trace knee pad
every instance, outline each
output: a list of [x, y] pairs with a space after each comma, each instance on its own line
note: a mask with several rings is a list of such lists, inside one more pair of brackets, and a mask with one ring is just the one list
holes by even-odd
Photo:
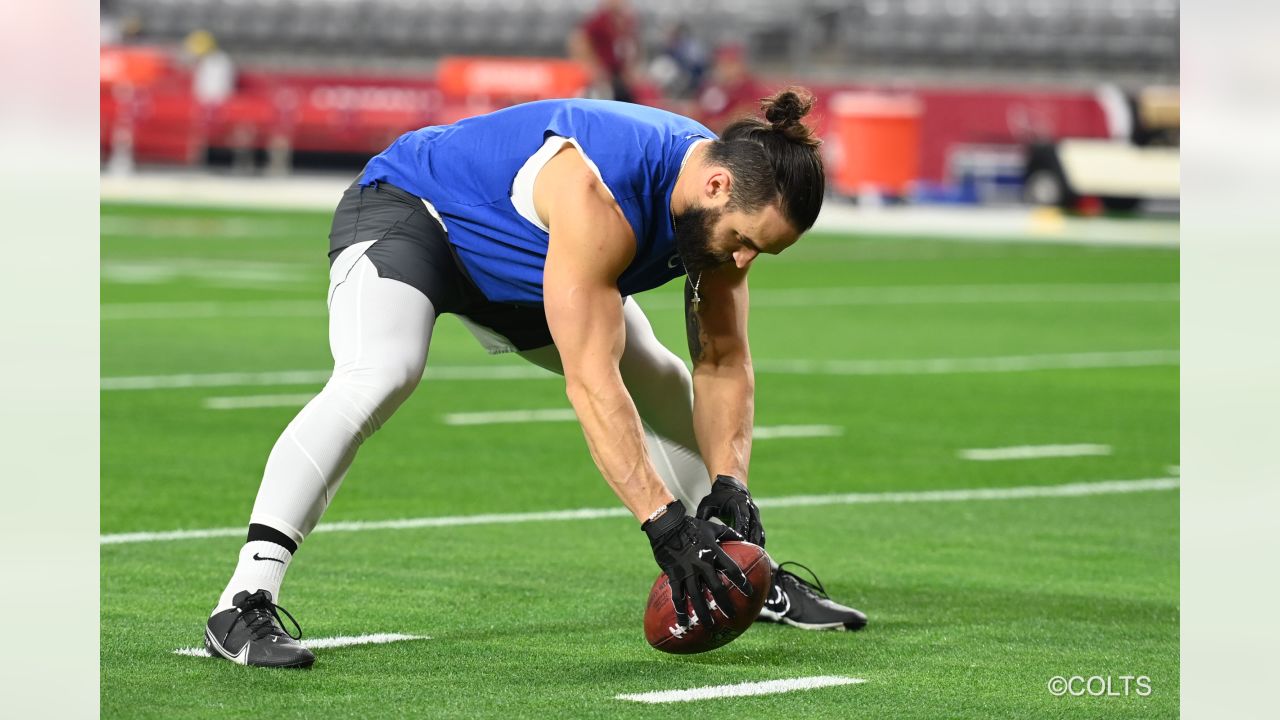
[[420, 374], [412, 368], [396, 367], [368, 367], [335, 371], [323, 393], [342, 405], [344, 417], [360, 425], [355, 430], [362, 441], [382, 426], [385, 422], [412, 393], [420, 381]]

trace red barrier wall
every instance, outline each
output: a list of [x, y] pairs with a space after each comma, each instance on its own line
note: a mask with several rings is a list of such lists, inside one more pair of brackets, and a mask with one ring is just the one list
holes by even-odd
[[[828, 132], [829, 113], [825, 108], [826, 100], [841, 91], [878, 91], [915, 98], [921, 105], [919, 163], [919, 179], [937, 181], [945, 180], [947, 154], [954, 145], [979, 143], [1019, 145], [1038, 140], [1053, 140], [1066, 137], [1102, 138], [1109, 136], [1104, 112], [1092, 92], [1080, 90], [963, 88], [910, 88], [896, 87], [890, 90], [868, 86], [813, 85], [809, 87], [820, 99], [814, 113], [815, 124], [825, 137]], [[787, 83], [777, 83], [778, 89]]]
[[[103, 48], [101, 148], [105, 154], [118, 138], [121, 123], [132, 130], [135, 157], [142, 162], [192, 163], [203, 146], [267, 148], [274, 139], [287, 138], [293, 150], [374, 154], [404, 132], [431, 124], [444, 124], [520, 101], [552, 96], [580, 80], [563, 61], [529, 60], [546, 72], [502, 75], [502, 94], [468, 92], [458, 85], [479, 60], [445, 60], [450, 92], [444, 92], [434, 77], [312, 74], [246, 70], [239, 73], [234, 96], [218, 108], [199, 108], [191, 93], [190, 68], [157, 59], [155, 50]], [[1105, 137], [1108, 131], [1102, 110], [1091, 92], [1050, 90], [895, 88], [892, 94], [909, 96], [920, 103], [918, 163], [919, 179], [943, 181], [949, 149], [960, 143], [1020, 144], [1034, 140], [1067, 137]], [[824, 101], [841, 90], [876, 91], [875, 87], [813, 85], [820, 102], [811, 120], [825, 134], [830, 116]], [[509, 85], [521, 77], [539, 81], [526, 88]]]

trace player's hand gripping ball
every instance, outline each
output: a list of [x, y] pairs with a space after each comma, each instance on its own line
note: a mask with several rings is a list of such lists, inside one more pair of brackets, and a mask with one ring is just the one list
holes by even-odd
[[645, 636], [651, 646], [663, 652], [682, 654], [701, 653], [721, 647], [733, 641], [751, 626], [759, 614], [770, 591], [772, 580], [772, 572], [770, 558], [761, 547], [747, 542], [730, 540], [719, 545], [746, 576], [750, 583], [751, 593], [745, 593], [731, 583], [725, 582], [732, 617], [721, 608], [709, 591], [703, 590], [706, 604], [715, 617], [714, 627], [697, 616], [691, 600], [685, 609], [691, 622], [686, 628], [677, 620], [667, 573], [663, 573], [656, 579], [649, 594], [644, 617]]
[[735, 477], [724, 475], [717, 475], [712, 485], [711, 492], [702, 499], [696, 514], [699, 519], [717, 518], [741, 535], [743, 539], [761, 547], [765, 547], [765, 533], [760, 521], [759, 511], [746, 485]]

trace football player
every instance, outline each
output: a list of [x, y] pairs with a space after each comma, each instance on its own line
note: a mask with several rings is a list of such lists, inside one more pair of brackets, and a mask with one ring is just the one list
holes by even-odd
[[[724, 598], [719, 573], [746, 590], [746, 578], [716, 543], [734, 535], [763, 546], [766, 536], [747, 483], [752, 446], [754, 379], [747, 337], [748, 271], [759, 256], [783, 253], [813, 224], [822, 204], [825, 180], [818, 141], [801, 121], [814, 103], [808, 92], [792, 88], [762, 101], [763, 116], [733, 122], [720, 137], [692, 120], [658, 109], [609, 101], [555, 100], [519, 105], [450, 125], [409, 132], [371, 160], [337, 206], [330, 236], [329, 333], [335, 367], [331, 379], [288, 425], [270, 453], [237, 567], [206, 625], [206, 644], [212, 654], [247, 665], [309, 667], [315, 656], [282, 628], [278, 612], [281, 583], [292, 557], [333, 499], [362, 442], [386, 422], [417, 386], [425, 366], [435, 319], [452, 312], [493, 352], [512, 351], [561, 375], [596, 466], [649, 538], [656, 562], [672, 579], [672, 599], [681, 623], [714, 622], [701, 589]], [[779, 567], [761, 619], [808, 629], [860, 629], [866, 615], [829, 599], [820, 584], [812, 584]], [[634, 295], [685, 275], [685, 317], [693, 370], [658, 341]]]

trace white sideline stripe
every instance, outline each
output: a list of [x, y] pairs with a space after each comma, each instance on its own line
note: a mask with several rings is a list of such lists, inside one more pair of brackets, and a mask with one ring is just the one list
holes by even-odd
[[[392, 633], [380, 633], [354, 636], [341, 636], [303, 640], [299, 643], [310, 649], [319, 649], [352, 646], [370, 644], [383, 644], [402, 641], [415, 640], [430, 640], [430, 636], [421, 636]], [[173, 650], [174, 654], [193, 657], [212, 657], [204, 647], [185, 647]]]
[[722, 685], [679, 690], [672, 690], [616, 695], [615, 699], [651, 704], [683, 702], [717, 698], [753, 696], [784, 693], [800, 690], [810, 690], [820, 688], [865, 683], [866, 679], [840, 676], [815, 676], [809, 677], [758, 682], [747, 682], [730, 685]]
[[[1146, 479], [1069, 483], [1057, 485], [898, 492], [799, 495], [756, 499], [759, 507], [796, 507], [885, 503], [953, 502], [1055, 497], [1069, 497], [1168, 490], [1180, 487], [1178, 478]], [[429, 517], [374, 521], [350, 521], [319, 524], [312, 532], [346, 532], [388, 529], [392, 530], [555, 521], [586, 520], [629, 516], [630, 512], [622, 507], [610, 507], [522, 513]], [[244, 536], [244, 526], [239, 527], [108, 534], [100, 536], [100, 545]]]
[[1164, 366], [1179, 364], [1179, 350], [1145, 350], [1141, 351], [1105, 352], [986, 357], [883, 360], [845, 360], [823, 361], [801, 360], [759, 360], [754, 363], [756, 372], [783, 374], [870, 376], [885, 375], [915, 375], [969, 373], [995, 373], [1045, 370]]
[[1084, 456], [1103, 456], [1112, 454], [1112, 447], [1104, 444], [1055, 444], [1053, 445], [1017, 446], [994, 448], [979, 448], [963, 449], [958, 452], [958, 456], [963, 459], [977, 461], [993, 461]]
[[[988, 242], [1040, 242], [1106, 245], [1128, 245], [1177, 248], [1179, 223], [1165, 220], [1085, 218], [1072, 218], [1027, 207], [991, 208], [948, 207], [944, 206], [866, 207], [832, 201], [825, 203], [813, 228], [826, 232], [845, 232], [860, 235], [929, 237]], [[301, 209], [331, 212], [351, 179], [346, 174], [280, 178], [219, 177], [181, 172], [150, 171], [118, 177], [108, 173], [101, 176], [100, 197], [104, 202], [137, 203], [238, 208]], [[106, 216], [126, 214], [128, 210], [109, 210]]]
[[[957, 358], [936, 358], [824, 361], [798, 360], [756, 360], [754, 366], [757, 373], [862, 376], [1017, 372], [1038, 370], [1165, 366], [1179, 364], [1178, 350], [1144, 350], [1136, 351]], [[270, 372], [242, 372], [111, 377], [100, 378], [100, 389], [104, 391], [296, 385], [316, 385], [329, 380], [332, 370], [291, 370]], [[550, 379], [560, 377], [534, 365], [428, 367], [424, 378], [441, 380], [505, 380]]]
[[[752, 298], [758, 309], [815, 306], [859, 306], [939, 304], [1175, 302], [1179, 300], [1179, 285], [1175, 283], [1102, 284], [982, 285], [903, 286], [760, 289], [753, 291]], [[192, 301], [188, 302], [110, 303], [101, 305], [101, 320], [200, 319], [226, 317], [271, 317], [322, 316], [328, 313], [324, 303], [319, 301], [247, 301], [213, 302]], [[681, 299], [665, 296], [641, 298], [644, 308], [667, 309], [682, 307]]]
[[225, 217], [210, 218], [186, 217], [144, 218], [105, 214], [100, 217], [100, 235], [105, 236], [160, 238], [193, 238], [201, 240], [216, 238], [249, 238], [276, 239], [296, 231], [296, 223], [263, 218]]

